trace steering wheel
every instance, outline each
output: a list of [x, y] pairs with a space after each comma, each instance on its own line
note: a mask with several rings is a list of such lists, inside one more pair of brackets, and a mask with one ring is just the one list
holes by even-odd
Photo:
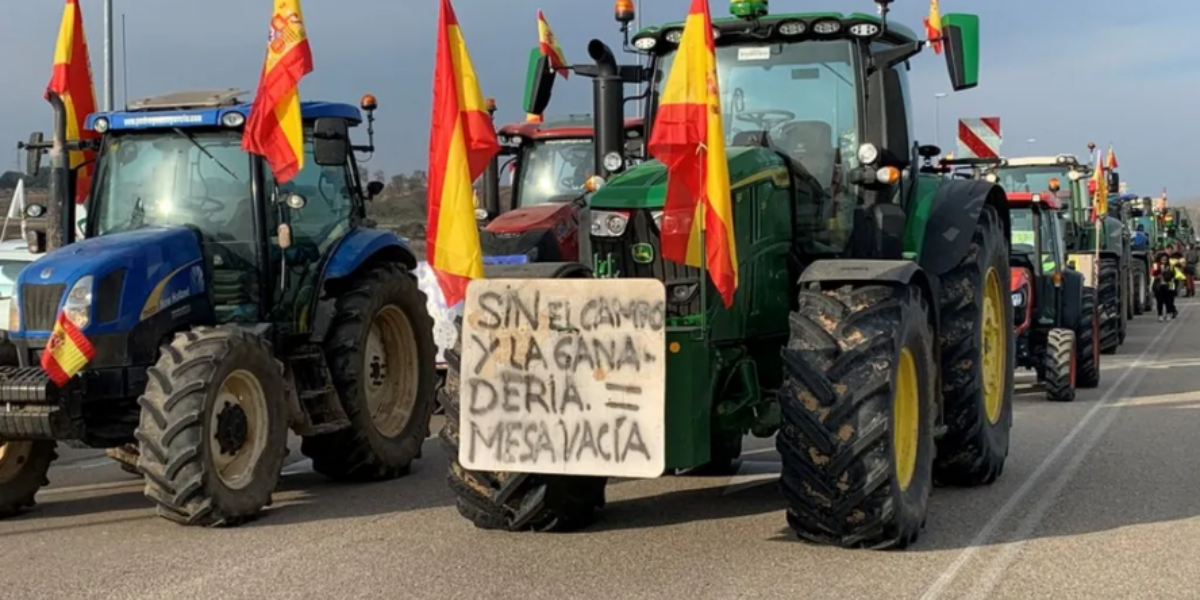
[[[226, 207], [225, 203], [212, 197], [196, 195], [197, 196], [189, 196], [182, 198], [180, 204], [185, 205], [188, 210], [193, 210], [199, 212], [211, 213], [212, 212], [223, 211]], [[211, 210], [204, 210], [206, 206], [212, 206]]]
[[790, 111], [778, 109], [766, 109], [762, 110], [754, 110], [744, 111], [735, 115], [736, 119], [758, 125], [760, 130], [765, 131], [769, 131], [789, 121], [795, 120], [796, 114]]

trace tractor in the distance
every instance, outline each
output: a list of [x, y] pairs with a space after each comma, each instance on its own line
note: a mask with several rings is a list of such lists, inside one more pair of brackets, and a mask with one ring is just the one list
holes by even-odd
[[[327, 102], [303, 102], [305, 166], [293, 180], [278, 185], [264, 160], [241, 149], [242, 132], [250, 107], [236, 90], [168, 94], [131, 103], [127, 110], [89, 115], [85, 127], [101, 134], [94, 182], [88, 196], [84, 239], [73, 240], [68, 225], [63, 246], [45, 254], [21, 273], [11, 305], [9, 337], [19, 364], [0, 367], [0, 514], [9, 515], [32, 503], [61, 442], [100, 448], [135, 445], [137, 467], [160, 516], [186, 525], [233, 525], [252, 517], [268, 505], [279, 481], [289, 428], [304, 439], [301, 449], [318, 473], [341, 480], [383, 480], [404, 475], [421, 452], [435, 398], [434, 347], [425, 299], [411, 273], [417, 263], [413, 251], [393, 233], [365, 227], [365, 204], [383, 186], [361, 182], [353, 151], [374, 148], [352, 145], [349, 130], [365, 120], [358, 106]], [[59, 388], [39, 364], [60, 313], [78, 329], [95, 350], [83, 370]], [[55, 149], [83, 145], [66, 139], [61, 99], [52, 96], [56, 116]], [[50, 200], [71, 224], [71, 183], [62, 183]], [[73, 180], [51, 150], [51, 179], [60, 182]], [[29, 171], [37, 171], [45, 144], [30, 143]], [[371, 124], [376, 101], [368, 94], [360, 105]], [[45, 236], [30, 236], [31, 250], [45, 251]]]
[[[1086, 285], [1096, 288], [1101, 327], [1100, 346], [1102, 353], [1113, 354], [1126, 338], [1128, 320], [1132, 315], [1132, 280], [1130, 234], [1119, 219], [1108, 214], [1100, 215], [1099, 230], [1094, 220], [1092, 196], [1087, 187], [1092, 168], [1079, 162], [1072, 154], [1040, 157], [1006, 158], [998, 165], [989, 169], [984, 176], [1010, 192], [1038, 192], [1048, 190], [1058, 197], [1065, 220], [1064, 237], [1070, 266], [1083, 274]], [[1112, 173], [1113, 190], [1118, 182]], [[1097, 255], [1097, 234], [1101, 238]]]
[[1132, 301], [1134, 313], [1139, 315], [1153, 311], [1154, 303], [1152, 288], [1151, 268], [1154, 262], [1154, 252], [1159, 230], [1157, 220], [1153, 215], [1151, 198], [1134, 195], [1122, 195], [1117, 200], [1117, 205], [1113, 209], [1130, 232], [1131, 267], [1133, 276]]
[[[1001, 475], [1009, 450], [1015, 341], [1010, 290], [1008, 201], [1002, 188], [985, 180], [953, 181], [919, 167], [942, 151], [912, 139], [907, 70], [927, 43], [912, 30], [886, 21], [888, 2], [879, 1], [880, 15], [823, 12], [771, 14], [765, 1], [731, 2], [732, 17], [713, 21], [740, 276], [730, 308], [721, 303], [706, 271], [663, 259], [659, 232], [679, 226], [663, 216], [668, 169], [656, 159], [625, 169], [616, 144], [623, 115], [622, 85], [630, 74], [645, 85], [647, 139], [651, 139], [658, 100], [682, 35], [684, 23], [650, 27], [635, 33], [630, 46], [648, 57], [648, 68], [619, 66], [607, 45], [595, 39], [587, 47], [599, 73], [617, 89], [595, 94], [598, 156], [618, 154], [592, 197], [592, 264], [495, 265], [469, 288], [460, 344], [448, 354], [447, 421], [442, 436], [452, 463], [448, 477], [461, 514], [482, 529], [553, 531], [585, 527], [601, 513], [609, 477], [652, 477], [697, 467], [729, 465], [738, 460], [744, 435], [776, 436], [789, 524], [805, 540], [844, 547], [905, 547], [916, 539], [925, 521], [934, 483], [965, 486], [989, 485]], [[942, 20], [950, 78], [955, 91], [976, 86], [979, 66], [979, 21], [975, 15], [947, 14]], [[618, 19], [627, 29], [632, 14], [618, 10]]]
[[1059, 201], [1049, 190], [1040, 193], [1008, 192], [1012, 230], [1010, 263], [1012, 267], [1012, 300], [1017, 340], [1017, 366], [1035, 370], [1049, 400], [1070, 402], [1076, 398], [1076, 388], [1096, 388], [1100, 383], [1099, 322], [1095, 304], [1095, 289], [1085, 286], [1082, 274], [1066, 267], [1066, 252], [1062, 234]]

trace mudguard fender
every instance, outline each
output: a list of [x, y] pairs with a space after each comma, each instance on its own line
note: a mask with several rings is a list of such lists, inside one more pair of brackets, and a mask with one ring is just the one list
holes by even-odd
[[975, 228], [985, 204], [992, 205], [1000, 216], [1007, 243], [1010, 232], [1010, 222], [1006, 194], [1000, 186], [982, 179], [970, 180], [953, 180], [942, 183], [934, 195], [919, 254], [919, 267], [934, 278], [944, 274], [959, 264], [968, 251]]
[[938, 285], [935, 278], [928, 277], [916, 262], [905, 260], [844, 259], [822, 259], [812, 263], [803, 271], [799, 279], [800, 286], [812, 285], [868, 283], [877, 283], [901, 286], [916, 285], [922, 290], [931, 312], [930, 317], [933, 324], [938, 323]]
[[329, 258], [324, 273], [324, 280], [340, 279], [352, 274], [361, 266], [376, 256], [403, 264], [411, 271], [416, 270], [417, 258], [408, 243], [393, 232], [384, 230], [360, 228], [352, 231], [340, 241]]

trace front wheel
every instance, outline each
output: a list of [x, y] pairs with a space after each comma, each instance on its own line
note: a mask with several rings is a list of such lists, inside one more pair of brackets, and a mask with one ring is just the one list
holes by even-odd
[[870, 285], [859, 287], [846, 286], [833, 291], [802, 290], [797, 311], [790, 316], [791, 337], [783, 353], [784, 382], [779, 394], [783, 423], [775, 442], [782, 459], [781, 492], [787, 503], [787, 521], [799, 537], [807, 541], [844, 547], [903, 548], [916, 540], [925, 520], [933, 479], [936, 367], [926, 303], [916, 288]]
[[235, 325], [214, 328], [204, 327], [178, 334], [162, 351], [158, 363], [149, 369], [146, 392], [139, 400], [142, 410], [136, 437], [140, 443], [138, 467], [146, 479], [145, 495], [158, 505], [158, 515], [181, 524], [207, 526], [236, 525], [257, 515], [270, 501], [286, 454], [287, 422], [283, 368], [264, 339]]
[[1074, 332], [1067, 329], [1053, 328], [1048, 333], [1043, 360], [1045, 376], [1044, 383], [1048, 400], [1058, 402], [1069, 402], [1074, 400], [1076, 395], [1076, 378], [1077, 370], [1076, 347], [1076, 340]]
[[426, 297], [408, 271], [398, 264], [376, 266], [355, 279], [337, 298], [337, 312], [325, 345], [326, 360], [351, 425], [349, 429], [303, 439], [301, 452], [313, 460], [313, 470], [333, 479], [357, 481], [389, 480], [406, 474], [428, 435], [438, 384], [432, 326], [426, 305]]
[[6, 518], [35, 505], [35, 495], [43, 487], [49, 484], [47, 474], [52, 462], [57, 458], [56, 443], [52, 441], [0, 441], [0, 518]]

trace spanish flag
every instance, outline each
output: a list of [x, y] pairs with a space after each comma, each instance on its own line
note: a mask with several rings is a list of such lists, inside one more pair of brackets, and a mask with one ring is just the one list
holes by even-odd
[[41, 366], [54, 383], [61, 388], [94, 357], [95, 350], [84, 334], [67, 317], [65, 313], [60, 311], [54, 328], [41, 356]]
[[563, 51], [544, 16], [543, 12], [539, 9], [538, 14], [539, 44], [540, 52], [549, 59], [550, 67], [565, 79], [569, 78], [568, 64]]
[[278, 184], [290, 181], [304, 166], [303, 130], [298, 87], [300, 79], [313, 70], [313, 61], [299, 0], [275, 0], [275, 11], [271, 21], [267, 54], [257, 93], [245, 126], [242, 146], [246, 151], [265, 157]]
[[1108, 147], [1105, 165], [1107, 169], [1112, 170], [1117, 169], [1119, 165], [1112, 145]]
[[[84, 32], [81, 10], [76, 0], [66, 0], [55, 53], [52, 75], [44, 97], [48, 100], [51, 93], [57, 94], [63, 102], [66, 113], [67, 141], [79, 141], [93, 139], [99, 136], [95, 132], [83, 129], [86, 116], [96, 111], [96, 96], [91, 72], [88, 48]], [[93, 168], [94, 151], [71, 151], [69, 155], [69, 168], [77, 171], [75, 198], [77, 203], [83, 203], [88, 195]]]
[[491, 158], [500, 150], [497, 137], [454, 11], [449, 0], [442, 0], [435, 60], [431, 128], [427, 207], [428, 213], [427, 255], [448, 304], [452, 306], [464, 299], [468, 280], [483, 277], [482, 253], [474, 211], [472, 182], [482, 174]]
[[924, 19], [927, 39], [933, 48], [935, 54], [942, 54], [942, 34], [941, 19], [939, 0], [930, 0], [929, 16]]
[[693, 0], [672, 68], [662, 94], [648, 149], [668, 168], [668, 186], [663, 218], [662, 251], [664, 258], [700, 268], [706, 257], [709, 274], [727, 307], [731, 305], [738, 281], [737, 259], [733, 224], [731, 194], [710, 12], [707, 0]]
[[1090, 188], [1094, 187], [1093, 220], [1099, 221], [1107, 216], [1108, 212], [1107, 200], [1109, 195], [1107, 176], [1105, 165], [1100, 159], [1098, 149], [1097, 151], [1094, 173]]

